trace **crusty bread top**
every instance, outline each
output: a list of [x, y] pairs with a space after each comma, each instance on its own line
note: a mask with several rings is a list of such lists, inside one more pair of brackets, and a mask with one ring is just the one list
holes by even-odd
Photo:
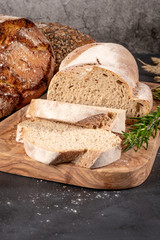
[[21, 17], [11, 16], [0, 14], [0, 23], [5, 22], [7, 19], [7, 21], [14, 20], [21, 19]]
[[60, 66], [60, 70], [62, 70], [66, 68], [71, 66], [78, 65], [90, 64], [99, 65], [115, 73], [121, 77], [130, 87], [131, 89], [135, 88], [136, 85], [139, 80], [139, 77], [137, 64], [134, 58], [130, 52], [124, 47], [121, 45], [113, 43], [91, 43], [93, 44], [88, 44], [84, 46], [80, 47], [76, 49], [67, 56], [62, 62]]
[[[0, 15], [0, 52], [1, 50], [0, 58], [0, 102], [4, 103], [0, 105], [0, 117], [10, 114], [13, 110], [17, 109], [29, 103], [32, 98], [39, 97], [46, 89], [53, 75], [55, 61], [54, 58], [54, 54], [51, 46], [49, 42], [46, 38], [38, 29], [34, 23], [27, 19], [23, 18], [7, 16]], [[9, 101], [10, 108], [6, 106]], [[9, 93], [14, 91], [14, 96]], [[16, 94], [16, 104], [14, 97]], [[8, 88], [11, 91], [7, 91]]]

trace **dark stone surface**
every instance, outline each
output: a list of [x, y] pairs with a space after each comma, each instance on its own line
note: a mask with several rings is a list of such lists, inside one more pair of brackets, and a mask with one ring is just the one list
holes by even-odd
[[28, 18], [34, 21], [57, 22], [71, 26], [91, 35], [96, 41], [105, 42], [114, 42], [119, 43], [127, 47], [131, 51], [139, 53], [160, 53], [160, 4], [159, 0], [119, 0], [46, 0], [7, 0], [0, 0], [0, 13], [8, 15], [20, 16]]
[[76, 240], [82, 239], [95, 240], [99, 239], [140, 240], [159, 240], [160, 231], [160, 155], [160, 151], [151, 173], [147, 181], [140, 186], [134, 189], [117, 191], [105, 191], [88, 189], [50, 182], [16, 176], [4, 173], [0, 173], [0, 240], [12, 240], [45, 239], [49, 240], [53, 239]]
[[[117, 191], [109, 191], [88, 189], [51, 182], [17, 176], [0, 172], [0, 240], [45, 240], [43, 239], [51, 240], [55, 239], [62, 240], [95, 240], [99, 239], [120, 240], [158, 240], [160, 235], [160, 150], [150, 175], [146, 181], [140, 186], [132, 189]], [[152, 81], [152, 75], [140, 70], [141, 74], [139, 79], [147, 81]], [[150, 63], [150, 58], [145, 55], [134, 55], [145, 61]]]

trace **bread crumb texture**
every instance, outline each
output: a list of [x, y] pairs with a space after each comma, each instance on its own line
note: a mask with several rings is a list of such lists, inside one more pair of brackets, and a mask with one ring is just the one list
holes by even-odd
[[19, 124], [23, 129], [23, 133], [26, 139], [31, 143], [41, 148], [51, 151], [60, 152], [79, 151], [90, 150], [102, 152], [106, 151], [113, 147], [120, 146], [122, 140], [117, 136], [109, 131], [107, 131], [100, 129], [88, 129], [67, 124], [57, 122], [53, 121], [37, 119], [36, 121], [30, 120], [25, 121]]
[[[133, 93], [131, 93], [129, 86], [124, 82], [122, 78], [116, 74], [102, 67], [90, 65], [86, 65], [82, 66], [78, 66], [70, 67], [66, 69], [61, 71], [54, 76], [51, 82], [49, 87], [47, 99], [57, 101], [65, 101], [70, 103], [74, 103], [87, 105], [102, 106], [109, 108], [113, 108], [122, 109], [126, 110], [127, 117], [136, 117], [141, 116], [147, 114], [150, 110], [152, 103], [152, 97], [151, 92], [148, 86], [139, 82], [137, 86], [134, 90], [133, 88]], [[145, 97], [148, 93], [149, 98]]]

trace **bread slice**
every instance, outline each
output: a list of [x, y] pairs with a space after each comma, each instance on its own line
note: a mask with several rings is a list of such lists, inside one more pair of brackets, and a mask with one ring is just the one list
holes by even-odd
[[92, 43], [76, 49], [63, 60], [60, 66], [60, 72], [55, 75], [51, 81], [48, 92], [48, 99], [55, 101], [64, 101], [72, 103], [84, 104], [88, 105], [101, 106], [109, 108], [118, 108], [125, 109], [126, 111], [127, 118], [145, 115], [151, 110], [153, 101], [151, 91], [149, 87], [139, 81], [138, 67], [134, 58], [128, 50], [119, 44], [109, 43]]
[[42, 99], [33, 99], [30, 104], [26, 114], [27, 119], [28, 118], [41, 118], [64, 122], [88, 128], [100, 128], [108, 130], [119, 133], [122, 133], [122, 131], [125, 131], [125, 110], [119, 109], [113, 109], [102, 107], [89, 106], [77, 104], [73, 104], [67, 103], [48, 100]]
[[109, 131], [107, 131], [100, 129], [88, 129], [71, 125], [47, 120], [38, 119], [34, 120], [28, 120], [23, 122], [18, 125], [17, 134], [17, 142], [23, 142], [25, 150], [28, 156], [36, 160], [46, 164], [54, 164], [74, 161], [75, 164], [79, 166], [91, 168], [96, 166], [97, 167], [101, 167], [111, 163], [119, 159], [121, 155], [121, 139], [117, 136]]
[[57, 101], [62, 101], [66, 102], [86, 105], [101, 106], [108, 108], [125, 109], [127, 118], [132, 117], [136, 117], [146, 115], [151, 110], [152, 106], [152, 94], [150, 88], [146, 85], [140, 82], [137, 83], [135, 88], [131, 88], [127, 82], [122, 77], [118, 75], [114, 72], [109, 70], [104, 66], [96, 65], [84, 65], [80, 66], [75, 66], [67, 68], [59, 72], [53, 77], [49, 86], [47, 97], [48, 100]]

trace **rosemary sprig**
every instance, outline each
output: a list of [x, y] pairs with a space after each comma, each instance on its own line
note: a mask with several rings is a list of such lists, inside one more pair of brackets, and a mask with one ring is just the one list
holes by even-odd
[[153, 135], [153, 137], [156, 137], [157, 131], [160, 124], [160, 106], [158, 106], [157, 109], [157, 111], [154, 111], [147, 115], [142, 117], [132, 118], [137, 120], [135, 124], [131, 125], [129, 129], [129, 132], [123, 132], [123, 139], [125, 140], [123, 144], [125, 147], [123, 151], [124, 152], [134, 147], [136, 147], [135, 151], [138, 151], [142, 146], [145, 142], [145, 147], [146, 151], [148, 147], [148, 142], [151, 135]]
[[153, 89], [152, 88], [152, 92], [154, 100], [156, 100], [160, 101], [160, 87], [158, 87]]

